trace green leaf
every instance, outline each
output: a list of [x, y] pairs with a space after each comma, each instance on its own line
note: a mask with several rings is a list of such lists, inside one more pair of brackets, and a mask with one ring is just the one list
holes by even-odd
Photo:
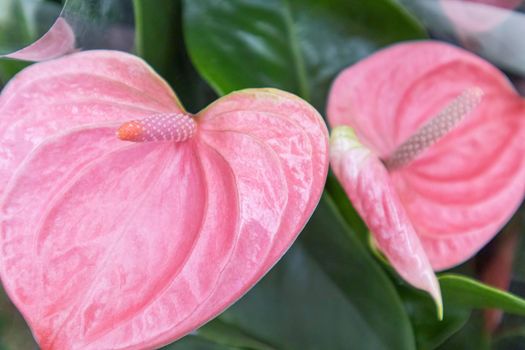
[[275, 87], [295, 93], [323, 111], [330, 83], [338, 72], [384, 46], [397, 41], [423, 38], [425, 34], [421, 26], [392, 0], [365, 1], [361, 0], [254, 0], [250, 1], [238, 0], [219, 1], [215, 0], [186, 0], [184, 10], [184, 25], [186, 41], [192, 60], [200, 72], [220, 95], [246, 87]]
[[[271, 86], [294, 92], [305, 98], [315, 101], [318, 107], [324, 104], [330, 82], [338, 71], [386, 44], [398, 40], [423, 36], [421, 28], [392, 2], [332, 1], [323, 2], [305, 1], [214, 1], [184, 1], [184, 28], [190, 56], [199, 71], [220, 95], [246, 87]], [[350, 343], [361, 349], [414, 349], [414, 339], [408, 318], [392, 283], [341, 218], [331, 200], [325, 196], [301, 236], [300, 240], [268, 276], [264, 279], [242, 300], [227, 311], [220, 319], [265, 342], [279, 348], [308, 348], [346, 349]]]
[[522, 350], [523, 348], [523, 344], [525, 344], [525, 330], [521, 329], [522, 334], [517, 334], [512, 337], [508, 337], [506, 338], [500, 339], [496, 342], [493, 343], [490, 349], [493, 350]]
[[301, 235], [299, 240], [269, 274], [242, 299], [220, 316], [221, 320], [271, 347], [278, 349], [347, 349], [351, 347], [357, 349], [373, 349], [404, 350], [415, 349], [414, 339], [409, 321], [393, 285], [382, 270], [369, 255], [343, 221], [329, 197], [325, 195]]
[[[323, 107], [332, 78], [343, 68], [368, 55], [379, 48], [395, 41], [424, 36], [421, 27], [394, 3], [386, 0], [367, 2], [352, 0], [332, 0], [323, 2], [291, 0], [221, 1], [184, 1], [184, 22], [185, 37], [191, 59], [204, 78], [220, 94], [248, 87], [271, 86], [294, 92], [314, 103], [319, 108]], [[278, 265], [243, 299], [223, 314], [221, 319], [264, 342], [280, 348], [301, 349], [347, 349], [351, 343], [357, 349], [413, 349], [415, 345], [410, 323], [392, 283], [359, 241], [354, 232], [350, 231], [329, 198], [325, 196], [301, 236], [299, 243], [295, 244]], [[350, 213], [352, 209], [347, 207], [344, 212]]]
[[199, 349], [244, 349], [267, 350], [277, 350], [276, 348], [261, 341], [252, 335], [247, 333], [236, 325], [229, 324], [218, 318], [216, 318], [208, 323], [192, 334], [191, 334], [163, 349], [169, 350], [178, 349], [188, 350]]
[[409, 316], [414, 329], [418, 349], [434, 349], [463, 327], [470, 317], [471, 312], [469, 308], [455, 307], [449, 304], [446, 298], [444, 300], [444, 313], [442, 321], [437, 319], [435, 312], [435, 304], [428, 294], [410, 287], [403, 283], [398, 287], [405, 305], [405, 308]]
[[515, 328], [505, 330], [497, 334], [497, 336], [493, 338], [492, 347], [493, 350], [512, 350], [521, 349], [524, 347], [521, 345], [525, 344], [525, 326], [513, 327]]
[[[426, 294], [403, 285], [398, 286], [414, 328], [418, 349], [434, 349], [453, 334], [463, 327], [467, 321], [473, 309], [496, 308], [514, 314], [525, 315], [525, 300], [510, 293], [499, 290], [462, 275], [452, 274], [444, 274], [439, 277], [444, 303], [444, 321], [439, 321], [435, 318], [432, 300]], [[468, 337], [476, 337], [470, 341], [486, 343], [486, 336], [479, 333]], [[465, 340], [459, 335], [455, 341], [455, 348], [461, 349], [460, 345]], [[475, 327], [470, 323], [465, 327], [470, 328]]]
[[200, 329], [199, 328], [198, 334], [200, 338], [207, 339], [222, 345], [243, 348], [263, 350], [276, 350], [275, 348], [257, 339], [252, 335], [247, 334], [235, 326], [227, 323], [218, 318], [213, 320]]
[[178, 96], [188, 110], [195, 112], [205, 107], [215, 99], [216, 95], [197, 73], [191, 63], [187, 54], [182, 33], [182, 5], [181, 0], [161, 0], [157, 1], [143, 0], [133, 0], [136, 26], [135, 35], [136, 50], [138, 55], [145, 59], [157, 72], [167, 80], [177, 93]]
[[180, 22], [180, 0], [158, 0], [154, 1], [144, 0], [133, 0], [135, 20], [135, 49], [137, 54], [143, 58], [158, 72], [163, 76], [167, 76], [172, 72], [177, 51], [177, 47], [175, 44], [175, 39]]
[[446, 341], [444, 344], [437, 348], [439, 350], [490, 350], [490, 338], [483, 328], [483, 317], [478, 313], [473, 313], [467, 324], [457, 333]]
[[341, 185], [333, 173], [329, 171], [325, 188], [331, 197], [346, 222], [354, 232], [356, 232], [360, 240], [365, 246], [369, 246], [369, 232], [366, 225], [353, 206]]
[[507, 312], [520, 315], [525, 315], [525, 300], [513, 294], [494, 288], [470, 278], [464, 276], [453, 274], [445, 274], [438, 277], [444, 298], [453, 306], [459, 307], [478, 308], [493, 308], [500, 309]]
[[173, 343], [160, 349], [165, 350], [233, 350], [248, 349], [246, 348], [239, 348], [220, 344], [216, 342], [194, 335], [190, 335], [175, 343]]
[[[469, 277], [455, 273], [442, 274], [438, 278], [441, 288], [444, 305], [444, 318], [440, 322], [435, 316], [435, 306], [431, 298], [426, 294], [407, 285], [384, 260], [380, 260], [383, 266], [397, 283], [397, 288], [402, 298], [414, 329], [418, 349], [434, 349], [452, 335], [462, 328], [469, 318], [471, 312], [475, 309], [495, 308], [517, 315], [524, 315], [525, 309], [525, 300], [512, 294], [489, 286]], [[464, 273], [472, 273], [470, 265], [464, 264], [453, 269], [454, 271]]]
[[7, 59], [0, 59], [0, 89], [7, 84], [8, 81], [21, 70], [30, 65], [30, 63], [22, 61]]
[[31, 332], [23, 318], [9, 299], [1, 286], [0, 288], [0, 350], [36, 349], [37, 349], [37, 345], [32, 336]]

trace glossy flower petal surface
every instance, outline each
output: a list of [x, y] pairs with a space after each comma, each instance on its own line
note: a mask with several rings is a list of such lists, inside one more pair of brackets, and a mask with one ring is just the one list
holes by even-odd
[[384, 161], [405, 141], [442, 111], [448, 104], [466, 91], [473, 88], [483, 91], [481, 102], [461, 122], [404, 166], [389, 170], [390, 179], [434, 269], [439, 270], [448, 268], [467, 260], [491, 239], [507, 221], [522, 201], [525, 188], [525, 103], [501, 72], [481, 58], [448, 44], [430, 41], [399, 44], [383, 50], [342, 72], [333, 85], [328, 104], [328, 117], [332, 126], [347, 125], [354, 129], [360, 142]]
[[161, 114], [187, 114], [168, 85], [141, 60], [129, 54], [109, 51], [87, 51], [29, 67], [12, 80], [0, 96], [0, 178], [2, 197], [0, 204], [0, 273], [7, 292], [26, 319], [42, 349], [138, 349], [158, 347], [178, 339], [212, 318], [238, 299], [272, 267], [290, 246], [309, 218], [321, 196], [328, 165], [327, 129], [316, 110], [294, 95], [272, 89], [243, 90], [221, 98], [193, 117], [197, 124], [194, 136], [183, 142], [126, 142], [117, 138], [116, 132], [123, 123]]

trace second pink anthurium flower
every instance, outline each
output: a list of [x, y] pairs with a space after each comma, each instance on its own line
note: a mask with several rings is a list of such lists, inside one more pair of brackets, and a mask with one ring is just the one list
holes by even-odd
[[492, 238], [513, 214], [523, 199], [525, 188], [525, 104], [502, 73], [485, 61], [467, 52], [447, 44], [429, 41], [401, 44], [383, 50], [342, 72], [333, 85], [328, 104], [328, 118], [333, 129], [331, 155], [332, 167], [353, 203], [368, 225], [377, 245], [402, 277], [415, 286], [428, 291], [440, 306], [441, 300], [439, 286], [432, 270], [447, 269], [468, 259]]
[[266, 273], [286, 251], [311, 215], [322, 193], [328, 165], [328, 139], [326, 126], [315, 109], [299, 98], [281, 91], [270, 89], [243, 90], [222, 98], [194, 116], [187, 113], [166, 83], [141, 60], [128, 54], [108, 51], [90, 51], [31, 66], [11, 81], [0, 96], [0, 273], [6, 290], [26, 319], [42, 349], [145, 349], [169, 343], [198, 327], [238, 299]]

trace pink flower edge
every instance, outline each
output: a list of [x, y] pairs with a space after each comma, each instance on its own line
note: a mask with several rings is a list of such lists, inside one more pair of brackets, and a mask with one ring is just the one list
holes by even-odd
[[128, 143], [119, 140], [114, 133], [123, 122], [160, 113], [186, 113], [167, 84], [141, 60], [125, 53], [106, 51], [86, 51], [55, 60], [33, 65], [14, 78], [0, 96], [0, 150], [7, 158], [0, 165], [0, 179], [8, 180], [0, 205], [0, 275], [8, 294], [27, 320], [42, 349], [138, 349], [165, 345], [183, 336], [217, 315], [243, 295], [275, 264], [297, 237], [320, 199], [328, 167], [328, 143], [326, 126], [315, 109], [294, 95], [273, 89], [247, 89], [223, 97], [195, 116], [198, 126], [195, 136], [186, 142]]

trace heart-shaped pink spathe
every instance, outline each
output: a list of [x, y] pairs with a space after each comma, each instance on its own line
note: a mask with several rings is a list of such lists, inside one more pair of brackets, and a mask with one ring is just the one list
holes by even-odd
[[[452, 267], [470, 258], [493, 237], [511, 216], [522, 201], [525, 189], [525, 104], [502, 73], [485, 61], [463, 50], [444, 43], [428, 41], [399, 44], [381, 51], [342, 72], [333, 84], [328, 103], [328, 117], [332, 127], [345, 125], [354, 130], [336, 128], [332, 138], [331, 161], [335, 173], [343, 184], [347, 193], [371, 230], [378, 245], [402, 277], [415, 286], [430, 292], [439, 303], [439, 287], [431, 271]], [[408, 163], [396, 168], [389, 169], [383, 165], [403, 143], [452, 103], [452, 111], [461, 107], [468, 112], [464, 119]], [[477, 90], [484, 92], [478, 104], [469, 110], [457, 102], [470, 98]]]
[[[239, 298], [271, 268], [292, 243], [312, 213], [322, 193], [328, 166], [327, 129], [316, 110], [294, 95], [273, 89], [252, 89], [236, 92], [220, 99], [192, 118], [188, 116], [167, 84], [141, 60], [129, 54], [107, 51], [87, 51], [29, 67], [11, 81], [0, 97], [0, 188], [3, 194], [0, 204], [1, 277], [8, 294], [27, 320], [42, 349], [140, 349], [156, 347], [176, 340], [215, 316]], [[117, 139], [115, 132], [124, 122], [159, 115], [183, 116], [196, 122], [195, 135], [188, 141], [131, 143]]]

